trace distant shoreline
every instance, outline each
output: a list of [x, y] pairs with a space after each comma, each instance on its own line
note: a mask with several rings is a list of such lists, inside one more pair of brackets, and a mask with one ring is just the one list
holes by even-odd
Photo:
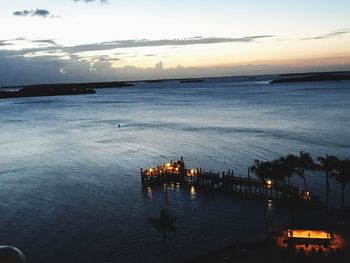
[[343, 81], [350, 80], [350, 71], [337, 71], [335, 72], [316, 72], [298, 73], [282, 74], [278, 75], [276, 74], [236, 76], [211, 77], [195, 78], [157, 79], [146, 80], [124, 81], [99, 82], [67, 83], [40, 84], [28, 85], [6, 86], [1, 87], [0, 92], [0, 99], [27, 97], [50, 96], [88, 94], [94, 94], [96, 89], [117, 88], [134, 87], [136, 83], [140, 83], [142, 82], [152, 84], [167, 82], [172, 81], [177, 81], [181, 84], [192, 83], [198, 83], [205, 82], [211, 79], [223, 79], [232, 78], [236, 81], [256, 81], [263, 80], [270, 84], [285, 83], [318, 82], [316, 81]]
[[286, 83], [305, 82], [309, 82], [330, 81], [339, 81], [350, 80], [350, 72], [322, 72], [320, 73], [307, 73], [293, 74], [289, 74], [279, 75], [279, 78], [274, 80], [270, 82], [271, 84], [282, 83]]
[[111, 82], [97, 82], [69, 83], [65, 83], [43, 84], [26, 85], [8, 86], [4, 86], [0, 88], [5, 89], [13, 89], [17, 88], [28, 89], [61, 89], [66, 88], [64, 89], [83, 88], [90, 88], [95, 89], [110, 88], [131, 87], [135, 86], [136, 85], [126, 82], [115, 81]]
[[[96, 89], [109, 88], [114, 88], [131, 87], [136, 86], [125, 82], [91, 82], [89, 83], [76, 83], [54, 84], [48, 84], [30, 85], [22, 86], [2, 87], [2, 90], [0, 90], [0, 99], [17, 98], [33, 97], [48, 96], [76, 95], [89, 94], [96, 94]], [[17, 88], [19, 90], [13, 90]]]

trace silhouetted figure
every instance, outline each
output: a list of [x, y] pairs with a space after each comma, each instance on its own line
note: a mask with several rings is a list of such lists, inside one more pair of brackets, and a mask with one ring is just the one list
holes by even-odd
[[3, 263], [24, 263], [25, 261], [25, 257], [23, 253], [21, 251], [14, 247], [8, 246], [0, 246], [0, 262]]
[[119, 128], [122, 126], [119, 124], [118, 127]]

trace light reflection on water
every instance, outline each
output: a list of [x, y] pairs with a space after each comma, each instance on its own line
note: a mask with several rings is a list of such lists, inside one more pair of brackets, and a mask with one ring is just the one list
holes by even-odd
[[[0, 243], [16, 245], [27, 253], [32, 262], [141, 262], [163, 262], [161, 237], [147, 225], [148, 218], [157, 216], [161, 208], [168, 207], [178, 218], [178, 233], [169, 237], [170, 256], [180, 259], [230, 244], [236, 240], [251, 236], [264, 236], [264, 202], [253, 198], [212, 194], [206, 195], [196, 188], [185, 189], [177, 185], [169, 185], [167, 202], [164, 189], [141, 188], [139, 169], [148, 167], [184, 156], [188, 167], [198, 167], [213, 171], [234, 169], [236, 174], [246, 174], [247, 168], [255, 159], [267, 160], [291, 152], [308, 151], [314, 156], [328, 154], [349, 157], [350, 147], [349, 121], [350, 109], [349, 82], [270, 85], [229, 83], [228, 80], [182, 86], [172, 82], [155, 85], [138, 84], [136, 88], [98, 90], [97, 95], [0, 100], [0, 224], [1, 230]], [[312, 193], [323, 195], [326, 183], [320, 175], [308, 174], [308, 184]], [[331, 204], [338, 205], [339, 197], [336, 184], [332, 180]], [[294, 178], [293, 185], [302, 185], [301, 179]], [[276, 211], [272, 203], [271, 216]]]
[[196, 191], [195, 186], [191, 186], [191, 191], [190, 189], [191, 193], [191, 200], [194, 200], [196, 197]]

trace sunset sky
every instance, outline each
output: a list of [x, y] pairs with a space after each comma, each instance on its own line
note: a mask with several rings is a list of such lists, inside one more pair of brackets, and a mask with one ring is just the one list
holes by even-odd
[[12, 0], [0, 2], [0, 85], [55, 82], [118, 80], [183, 77], [215, 76], [327, 70], [350, 70], [350, 0], [265, 0], [190, 0], [130, 0], [126, 1], [114, 0], [103, 1], [83, 0]]

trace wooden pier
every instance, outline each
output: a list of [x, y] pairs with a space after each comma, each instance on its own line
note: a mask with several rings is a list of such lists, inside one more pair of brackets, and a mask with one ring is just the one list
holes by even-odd
[[141, 179], [143, 186], [161, 185], [166, 187], [172, 183], [176, 183], [181, 185], [194, 186], [207, 190], [211, 190], [227, 192], [235, 192], [247, 195], [254, 195], [262, 198], [277, 199], [282, 198], [287, 199], [291, 199], [321, 203], [320, 199], [316, 196], [297, 187], [290, 185], [285, 182], [275, 182], [269, 179], [261, 180], [256, 178], [252, 178], [249, 174], [246, 176], [235, 175], [234, 170], [220, 171], [216, 172], [212, 171], [205, 171], [204, 169], [198, 168], [187, 169], [183, 157], [177, 161], [171, 161], [165, 164], [157, 165], [154, 167], [140, 170]]

